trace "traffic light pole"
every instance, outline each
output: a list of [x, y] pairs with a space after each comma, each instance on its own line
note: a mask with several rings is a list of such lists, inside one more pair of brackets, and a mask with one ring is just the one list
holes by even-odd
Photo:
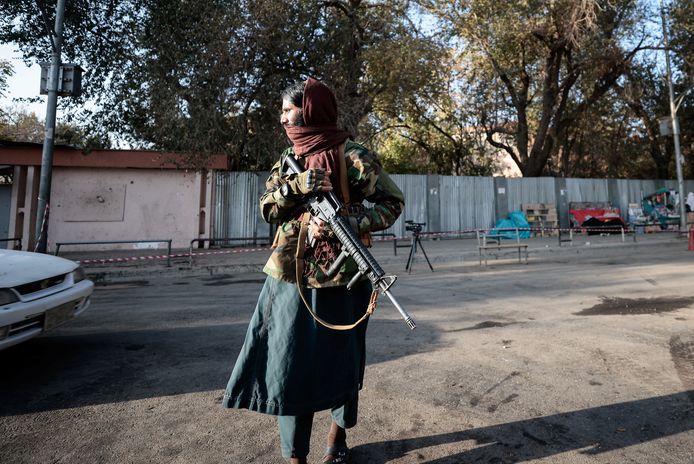
[[61, 64], [61, 52], [65, 4], [65, 0], [57, 0], [54, 32], [51, 38], [52, 48], [52, 58], [47, 83], [47, 107], [40, 179], [35, 232], [35, 252], [47, 253], [47, 240], [52, 174], [54, 139], [59, 81], [59, 75]]

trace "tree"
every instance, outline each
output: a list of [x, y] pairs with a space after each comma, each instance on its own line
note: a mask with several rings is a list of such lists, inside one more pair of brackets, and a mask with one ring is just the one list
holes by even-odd
[[420, 27], [413, 19], [423, 15], [407, 1], [397, 1], [382, 3], [352, 0], [348, 1], [324, 1], [325, 28], [329, 33], [325, 49], [333, 51], [328, 61], [319, 69], [336, 90], [343, 114], [342, 121], [350, 131], [375, 145], [382, 156], [386, 167], [393, 172], [432, 172], [473, 175], [490, 173], [491, 163], [484, 150], [480, 150], [480, 135], [469, 128], [469, 113], [463, 110], [464, 106], [454, 103], [465, 97], [453, 91], [451, 77], [453, 62], [445, 44], [422, 32]]
[[372, 118], [374, 126], [378, 131], [375, 137], [382, 146], [380, 150], [387, 168], [396, 172], [436, 173], [446, 175], [492, 175], [495, 156], [492, 148], [485, 143], [484, 134], [475, 123], [475, 115], [469, 110], [473, 105], [469, 87], [460, 87], [462, 80], [458, 76], [464, 69], [455, 65], [449, 54], [437, 52], [436, 61], [441, 64], [434, 72], [430, 73], [428, 81], [415, 91], [399, 99], [396, 105], [387, 101], [375, 106]]
[[669, 11], [669, 16], [672, 20], [671, 35], [671, 45], [675, 53], [675, 60], [683, 74], [683, 77], [691, 83], [694, 78], [694, 42], [692, 39], [694, 36], [694, 5], [691, 1], [685, 0], [674, 0]]
[[[77, 100], [60, 100], [73, 119], [85, 125], [90, 134], [113, 135], [134, 147], [177, 151], [186, 154], [191, 167], [203, 167], [210, 154], [227, 153], [236, 169], [265, 166], [285, 142], [279, 131], [277, 112], [279, 91], [293, 79], [308, 72], [304, 39], [310, 43], [317, 26], [318, 7], [306, 0], [294, 3], [265, 0], [218, 0], [205, 2], [148, 0], [78, 0], [67, 3], [63, 50], [67, 58], [82, 64], [85, 69], [83, 97]], [[9, 0], [0, 6], [2, 30], [0, 40], [17, 43], [27, 60], [45, 60], [49, 51], [45, 41], [36, 40], [43, 35], [43, 20], [34, 7], [19, 0]], [[52, 12], [52, 2], [45, 9]]]
[[[8, 84], [8, 80], [14, 73], [13, 67], [9, 61], [5, 60], [0, 60], [0, 97], [4, 97], [6, 95]], [[6, 113], [4, 109], [0, 107], [0, 118], [6, 117]]]
[[[425, 1], [425, 6], [446, 24], [451, 35], [465, 47], [462, 53], [467, 55], [476, 68], [477, 92], [480, 97], [478, 112], [490, 144], [509, 153], [525, 176], [538, 176], [544, 174], [549, 160], [556, 157], [568, 141], [568, 130], [619, 81], [630, 67], [637, 53], [644, 48], [645, 36], [635, 34], [643, 13], [632, 0], [623, 0], [606, 3], [595, 0], [574, 0], [506, 2], [487, 0], [455, 0]], [[624, 37], [636, 38], [636, 44], [626, 47]]]
[[22, 110], [18, 110], [10, 109], [9, 111], [5, 111], [2, 118], [0, 118], [0, 139], [4, 140], [22, 142], [32, 142], [39, 143], [43, 141], [44, 125], [34, 113], [30, 113]]
[[[560, 168], [568, 172], [563, 175], [653, 178], [665, 179], [675, 177], [674, 149], [671, 137], [665, 137], [660, 134], [660, 119], [670, 114], [668, 91], [664, 77], [662, 48], [656, 47], [635, 59], [625, 74], [603, 98], [584, 113], [568, 131], [567, 144], [561, 147]], [[677, 38], [672, 43], [675, 91], [677, 95], [683, 95], [691, 81], [683, 70], [687, 69], [686, 47], [691, 45], [691, 31], [677, 23], [674, 9], [665, 15], [672, 19], [670, 36]], [[681, 124], [682, 151], [686, 159], [691, 157], [691, 135], [692, 115], [687, 101], [683, 100], [678, 113]], [[680, 18], [680, 21], [687, 21], [689, 16]]]
[[0, 60], [0, 97], [4, 97], [6, 94], [8, 84], [8, 80], [14, 73], [11, 63], [7, 60]]
[[[42, 143], [44, 139], [45, 121], [39, 119], [37, 115], [22, 108], [11, 108], [3, 111], [0, 115], [0, 140], [24, 142]], [[85, 130], [71, 123], [60, 121], [56, 123], [54, 143], [58, 145], [69, 145], [80, 148], [86, 151], [93, 149], [109, 148], [111, 142], [107, 139], [91, 137]]]
[[[635, 110], [641, 107], [639, 100], [632, 95], [626, 96], [627, 91], [621, 87], [610, 91], [598, 102], [590, 108], [568, 129], [566, 141], [562, 146], [557, 157], [549, 160], [547, 170], [550, 175], [565, 177], [614, 178], [655, 178], [660, 165], [654, 160], [661, 155], [661, 151], [653, 152], [653, 148], [660, 148], [657, 119], [650, 120], [650, 114], [640, 111], [638, 116]], [[635, 105], [633, 110], [630, 104]]]
[[[274, 0], [216, 0], [204, 2], [151, 0], [77, 0], [67, 4], [64, 50], [67, 57], [86, 68], [83, 99], [60, 102], [71, 109], [72, 120], [85, 124], [90, 134], [114, 134], [131, 145], [185, 153], [192, 167], [202, 167], [210, 154], [227, 153], [236, 169], [267, 168], [287, 142], [278, 123], [279, 94], [290, 83], [310, 75], [320, 78], [335, 87], [344, 124], [357, 135], [376, 99], [389, 95], [398, 95], [418, 85], [417, 73], [426, 72], [420, 56], [411, 54], [409, 44], [421, 41], [408, 26], [408, 1], [382, 3], [354, 0], [278, 2]], [[20, 0], [9, 0], [0, 6], [0, 40], [16, 42], [26, 59], [47, 59], [48, 48], [35, 40], [43, 34], [41, 15]], [[400, 68], [386, 69], [382, 64], [384, 56]], [[94, 104], [82, 106], [87, 99]]]
[[644, 177], [664, 179], [674, 176], [675, 170], [673, 149], [667, 150], [659, 126], [660, 118], [669, 114], [668, 91], [665, 81], [658, 73], [656, 64], [652, 62], [645, 62], [643, 66], [633, 68], [628, 75], [628, 80], [620, 93], [630, 113], [639, 123], [637, 136], [651, 161], [651, 169], [644, 173]]
[[341, 106], [341, 120], [346, 129], [356, 135], [361, 133], [368, 134], [370, 128], [361, 126], [373, 111], [374, 105], [396, 107], [405, 99], [428, 83], [439, 64], [439, 45], [432, 39], [420, 33], [410, 18], [414, 14], [409, 1], [395, 0], [388, 2], [369, 2], [361, 0], [327, 0], [319, 3], [323, 4], [321, 26], [325, 33], [325, 40], [316, 51], [326, 57], [323, 62], [317, 57], [313, 57], [318, 72], [335, 90]]
[[674, 0], [671, 5], [669, 16], [671, 20], [671, 27], [670, 31], [674, 62], [675, 66], [678, 71], [675, 76], [676, 93], [683, 99], [678, 114], [680, 121], [682, 154], [685, 161], [685, 172], [689, 178], [694, 178], [694, 4], [687, 0]]
[[[122, 70], [136, 59], [130, 40], [138, 20], [143, 16], [142, 0], [75, 0], [66, 3], [62, 53], [63, 61], [79, 63], [86, 71], [82, 78], [83, 95], [78, 98], [58, 98], [58, 104], [66, 123], [79, 125], [96, 140], [102, 138], [107, 145], [110, 132], [119, 132], [113, 128], [117, 121], [112, 112], [114, 95], [110, 90], [111, 84], [124, 78]], [[14, 44], [22, 54], [25, 62], [50, 62], [51, 46], [47, 30], [52, 30], [54, 22], [55, 0], [43, 2], [27, 2], [20, 0], [7, 0], [0, 3], [0, 42]], [[91, 107], [83, 106], [88, 100], [92, 103]]]

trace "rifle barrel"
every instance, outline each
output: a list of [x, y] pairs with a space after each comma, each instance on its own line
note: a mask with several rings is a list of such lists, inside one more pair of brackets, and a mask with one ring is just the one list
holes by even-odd
[[410, 329], [413, 330], [416, 328], [416, 324], [407, 312], [402, 307], [388, 289], [382, 291], [390, 300], [396, 308], [403, 318]]

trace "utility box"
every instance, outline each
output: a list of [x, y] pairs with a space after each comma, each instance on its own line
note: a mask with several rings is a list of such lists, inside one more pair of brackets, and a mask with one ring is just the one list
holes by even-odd
[[[57, 90], [58, 96], [68, 96], [77, 97], [81, 95], [81, 85], [82, 69], [79, 65], [67, 63], [63, 63], [59, 69], [58, 78], [58, 86]], [[51, 63], [41, 63], [41, 73], [40, 94], [45, 95], [48, 93], [48, 81]]]
[[659, 124], [659, 131], [661, 136], [673, 136], [673, 131], [672, 118], [669, 116], [666, 116], [658, 118]]

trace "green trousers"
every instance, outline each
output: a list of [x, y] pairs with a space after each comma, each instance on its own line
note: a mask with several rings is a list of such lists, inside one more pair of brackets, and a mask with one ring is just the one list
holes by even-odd
[[[310, 448], [310, 440], [314, 413], [308, 413], [297, 416], [278, 416], [278, 420], [281, 448], [283, 458], [303, 458], [308, 455]], [[355, 426], [357, 421], [358, 397], [356, 393], [353, 398], [342, 406], [331, 409], [331, 416], [333, 421], [339, 426], [346, 429]]]

